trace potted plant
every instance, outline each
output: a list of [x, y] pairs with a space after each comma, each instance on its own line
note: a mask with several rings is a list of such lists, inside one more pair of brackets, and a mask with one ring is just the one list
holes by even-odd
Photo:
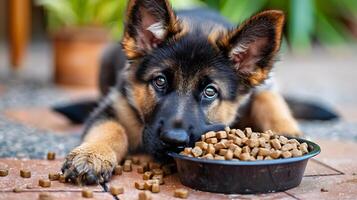
[[122, 30], [123, 22], [123, 17], [126, 6], [126, 1], [110, 0], [62, 0], [58, 1], [48, 0], [37, 0], [38, 5], [43, 6], [46, 12], [47, 22], [53, 44], [54, 64], [54, 74], [55, 82], [62, 85], [86, 86], [95, 87], [97, 84], [97, 79], [101, 54], [104, 47], [112, 38], [119, 38]]

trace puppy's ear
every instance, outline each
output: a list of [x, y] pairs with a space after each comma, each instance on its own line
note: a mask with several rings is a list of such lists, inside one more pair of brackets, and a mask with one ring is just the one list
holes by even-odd
[[267, 78], [268, 74], [271, 69], [276, 55], [280, 47], [282, 35], [282, 31], [284, 22], [284, 12], [273, 10], [262, 12], [252, 17], [246, 21], [236, 29], [229, 32], [218, 40], [218, 45], [230, 58], [234, 64], [234, 66], [240, 76], [241, 77], [246, 80], [247, 84], [254, 86], [259, 84]]
[[130, 0], [128, 4], [126, 16], [126, 22], [122, 44], [124, 50], [126, 54], [129, 59], [134, 59], [143, 56], [154, 48], [155, 48], [168, 37], [176, 32], [178, 27], [176, 23], [177, 21], [176, 16], [172, 8], [167, 0]]

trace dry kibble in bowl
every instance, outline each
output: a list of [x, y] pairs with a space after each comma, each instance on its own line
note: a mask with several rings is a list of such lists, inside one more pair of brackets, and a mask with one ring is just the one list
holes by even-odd
[[266, 131], [263, 133], [255, 132], [249, 127], [243, 131], [239, 129], [232, 129], [226, 126], [225, 130], [214, 132], [215, 131], [210, 131], [202, 135], [201, 140], [196, 142], [194, 147], [186, 147], [180, 154], [185, 156], [194, 157], [202, 159], [229, 160], [240, 160], [244, 161], [265, 160], [284, 158], [298, 157], [308, 153], [308, 145], [305, 143], [301, 143], [295, 139], [290, 139], [284, 136], [277, 135], [270, 130]]

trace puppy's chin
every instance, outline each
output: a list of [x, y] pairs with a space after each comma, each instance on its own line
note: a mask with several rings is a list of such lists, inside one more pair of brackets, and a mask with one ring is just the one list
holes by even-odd
[[154, 159], [159, 162], [164, 163], [172, 162], [172, 158], [171, 157], [167, 155], [167, 152], [171, 150], [165, 146], [159, 138], [159, 134], [158, 131], [156, 131], [149, 127], [145, 127], [144, 131], [143, 132], [143, 147], [146, 153], [148, 153], [153, 156]]

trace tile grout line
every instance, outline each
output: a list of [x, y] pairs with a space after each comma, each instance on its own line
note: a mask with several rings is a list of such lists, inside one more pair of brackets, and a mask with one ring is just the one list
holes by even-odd
[[315, 174], [309, 175], [305, 175], [302, 177], [312, 177], [327, 176], [334, 176], [345, 175], [342, 173], [343, 174], [339, 173], [335, 173], [337, 174], [317, 174], [313, 175]]
[[293, 199], [300, 200], [301, 200], [301, 199], [297, 197], [292, 194], [288, 193], [289, 192], [284, 191], [285, 194], [293, 198]]
[[344, 175], [345, 173], [330, 166], [324, 163], [323, 162], [313, 158], [311, 160], [317, 163], [322, 165], [323, 166], [328, 168], [338, 173], [340, 174], [338, 175]]

